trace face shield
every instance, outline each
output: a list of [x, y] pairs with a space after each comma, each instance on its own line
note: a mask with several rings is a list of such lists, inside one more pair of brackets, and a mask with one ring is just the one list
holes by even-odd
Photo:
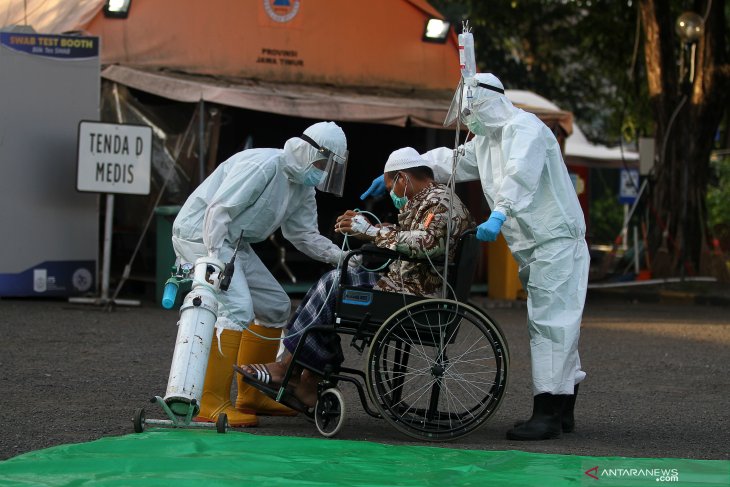
[[325, 172], [324, 179], [315, 187], [321, 191], [331, 193], [342, 197], [343, 192], [348, 159], [349, 155], [349, 151], [345, 150], [343, 154], [338, 154], [324, 146], [320, 146], [317, 142], [307, 135], [303, 134], [300, 138], [310, 144], [317, 150], [321, 157], [317, 159], [317, 166]]
[[479, 120], [476, 116], [477, 111], [481, 107], [490, 99], [504, 94], [504, 89], [486, 83], [480, 82], [475, 78], [467, 78], [459, 86], [456, 91], [444, 122], [445, 128], [453, 125], [459, 116], [461, 123], [467, 125], [473, 133], [477, 133], [471, 128], [476, 126]]

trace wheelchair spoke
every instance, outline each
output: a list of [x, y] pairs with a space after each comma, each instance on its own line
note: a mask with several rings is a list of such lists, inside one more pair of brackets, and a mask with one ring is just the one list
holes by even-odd
[[468, 365], [479, 364], [484, 362], [488, 360], [490, 361], [495, 360], [496, 362], [496, 357], [492, 355], [493, 356], [486, 356], [482, 358], [468, 359], [469, 360], [464, 359], [460, 360], [453, 359], [449, 362], [454, 365], [459, 364], [464, 364]]
[[[489, 389], [475, 386], [475, 382], [471, 381], [454, 380], [453, 382], [460, 387], [475, 400], [477, 404], [476, 407], [481, 407], [493, 397], [492, 389], [495, 383], [496, 382], [479, 382], [476, 384], [485, 385], [490, 385]], [[479, 398], [474, 392], [474, 389], [483, 396]], [[470, 388], [466, 388], [467, 384]]]
[[[495, 383], [494, 381], [490, 382], [482, 381], [477, 381], [460, 379], [456, 377], [450, 377], [454, 383], [464, 388], [464, 384], [467, 384], [471, 386], [475, 386], [474, 388], [478, 389], [478, 391], [484, 394], [488, 395], [490, 394], [489, 390], [483, 389], [480, 387], [476, 387], [476, 385], [486, 385], [490, 386], [490, 390]], [[465, 391], [471, 394], [471, 391], [465, 389]], [[472, 395], [472, 397], [476, 400], [476, 396]]]
[[[421, 377], [427, 377], [427, 374], [422, 373], [413, 372], [415, 373], [399, 373], [398, 377], [393, 377], [392, 382], [410, 375], [403, 383], [390, 389], [392, 391], [397, 391], [398, 389], [402, 389], [407, 385], [411, 383]], [[429, 369], [427, 367], [424, 371]]]
[[[414, 355], [427, 361], [432, 360], [428, 356], [424, 347], [422, 345], [420, 348], [415, 346], [416, 345], [409, 336], [407, 340], [398, 335], [394, 333], [393, 336], [399, 340], [412, 346], [415, 351], [420, 353], [414, 354]], [[407, 330], [403, 329], [405, 330], [407, 336]]]
[[[382, 364], [389, 364], [395, 366], [401, 366], [401, 363], [392, 359], [384, 358], [382, 360]], [[414, 370], [418, 372], [427, 372], [432, 368], [430, 364], [427, 364], [420, 368], [416, 369], [411, 366], [411, 370]], [[393, 373], [395, 374], [412, 375], [417, 372], [403, 372], [394, 370]]]
[[[445, 378], [454, 383], [462, 387], [465, 384], [472, 386], [482, 393], [488, 393], [477, 385], [485, 385], [490, 383], [484, 380], [476, 380], [472, 377], [467, 378], [463, 377], [468, 374], [469, 375], [475, 376], [479, 379], [483, 378], [484, 372], [467, 372], [465, 373], [461, 372], [454, 367], [449, 367], [445, 372]], [[472, 396], [472, 398], [478, 401], [477, 397], [471, 393], [468, 389], [464, 390]]]
[[469, 415], [473, 418], [476, 416], [459, 400], [459, 399], [455, 394], [451, 394], [447, 386], [446, 391], [446, 393], [453, 397], [456, 402], [458, 402], [462, 409]]
[[488, 343], [481, 348], [473, 349], [477, 344], [482, 341], [481, 337], [480, 339], [472, 341], [467, 339], [467, 343], [472, 342], [468, 349], [464, 351], [459, 355], [452, 359], [452, 361], [459, 361], [461, 357], [462, 357], [468, 354], [478, 352], [482, 350], [491, 350], [492, 346]]
[[[435, 343], [435, 338], [433, 334], [433, 326], [430, 321], [428, 312], [424, 314], [427, 324], [425, 325], [417, 321], [415, 317], [411, 314], [409, 309], [408, 317], [415, 326], [416, 330], [419, 325], [421, 328], [425, 328], [429, 330], [431, 334], [432, 343]], [[420, 341], [420, 335], [419, 338]]]
[[[480, 379], [487, 374], [478, 374], [458, 373], [454, 373], [450, 371], [445, 376], [456, 382], [463, 382], [471, 384], [484, 385], [493, 385], [494, 381], [487, 378]], [[475, 375], [478, 377], [467, 377], [467, 375]]]
[[402, 389], [407, 385], [417, 379], [421, 377], [426, 377], [426, 371], [430, 370], [430, 366], [419, 371], [409, 372], [394, 372], [392, 378], [383, 380], [382, 382], [388, 381], [389, 382], [396, 382], [400, 380], [404, 382], [396, 386], [391, 386], [391, 391], [397, 391], [398, 389]]
[[[431, 382], [424, 385], [417, 389], [406, 397], [401, 399], [398, 403], [391, 405], [392, 408], [398, 406], [411, 397], [416, 394], [423, 389], [423, 392], [418, 396], [414, 402], [414, 404], [428, 391], [435, 381], [435, 378]], [[415, 409], [411, 405], [407, 410]]]
[[393, 379], [391, 380], [399, 379], [403, 377], [409, 377], [407, 376], [416, 377], [426, 376], [426, 372], [430, 370], [430, 366], [413, 372], [397, 372], [393, 373]]

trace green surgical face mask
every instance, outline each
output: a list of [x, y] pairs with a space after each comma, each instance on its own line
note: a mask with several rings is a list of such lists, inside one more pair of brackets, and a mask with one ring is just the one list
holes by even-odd
[[390, 196], [395, 206], [398, 210], [402, 209], [408, 202], [408, 198], [405, 193], [404, 189], [404, 196], [397, 196], [394, 191], [395, 185], [398, 179], [399, 175], [398, 174], [393, 182], [393, 188], [390, 193]]
[[481, 123], [475, 119], [473, 119], [466, 123], [468, 128], [472, 133], [476, 135], [483, 136], [487, 135], [487, 131], [485, 127]]

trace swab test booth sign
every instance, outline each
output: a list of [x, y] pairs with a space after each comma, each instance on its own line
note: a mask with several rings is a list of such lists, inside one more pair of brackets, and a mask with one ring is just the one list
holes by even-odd
[[0, 182], [0, 220], [4, 234], [0, 241], [0, 296], [60, 297], [81, 295], [95, 291], [99, 241], [98, 195], [77, 192], [75, 186], [78, 124], [82, 120], [99, 119], [100, 80], [99, 39], [95, 37], [39, 34], [26, 26], [0, 29], [0, 158], [3, 172]]

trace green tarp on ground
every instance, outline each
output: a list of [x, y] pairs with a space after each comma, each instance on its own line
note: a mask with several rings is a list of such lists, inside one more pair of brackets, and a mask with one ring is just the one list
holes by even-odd
[[356, 441], [264, 436], [238, 432], [218, 433], [208, 430], [176, 430], [152, 429], [140, 434], [106, 438], [88, 443], [59, 446], [22, 455], [0, 463], [0, 485], [75, 485], [134, 486], [138, 485], [213, 486], [358, 486], [362, 487], [399, 486], [560, 486], [564, 485], [627, 486], [670, 485], [693, 486], [730, 486], [730, 461], [601, 457], [538, 454], [515, 451], [475, 451], [426, 446], [396, 446]]

